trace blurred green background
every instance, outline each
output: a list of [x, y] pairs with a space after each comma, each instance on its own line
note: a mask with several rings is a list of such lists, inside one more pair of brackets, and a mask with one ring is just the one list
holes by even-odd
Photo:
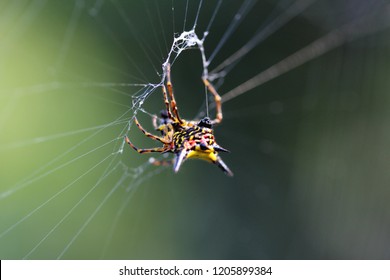
[[[1, 0], [0, 8], [0, 259], [278, 259], [390, 259], [390, 129], [390, 68], [389, 29], [385, 26], [378, 31], [350, 42], [224, 104], [224, 121], [215, 131], [217, 142], [232, 152], [221, 156], [236, 175], [229, 179], [213, 165], [194, 160], [185, 163], [177, 175], [171, 169], [148, 165], [149, 156], [137, 154], [122, 142], [126, 133], [139, 148], [159, 146], [133, 127], [128, 132], [128, 122], [134, 114], [131, 110], [132, 96], [141, 94], [145, 88], [129, 84], [158, 83], [174, 35], [191, 27], [196, 17], [198, 1], [170, 1], [21, 1]], [[387, 1], [317, 1], [245, 56], [217, 88], [222, 95], [242, 83], [332, 30], [376, 10], [390, 10]], [[181, 116], [190, 119], [205, 109], [201, 59], [198, 50], [187, 50], [177, 59], [172, 68], [172, 77]], [[232, 36], [217, 54], [210, 68], [215, 67], [254, 36], [256, 31], [284, 11], [293, 1], [257, 1]], [[210, 55], [217, 46], [240, 7], [240, 1], [224, 1], [213, 22], [205, 44], [206, 55]], [[218, 1], [203, 1], [196, 31], [199, 37], [208, 25]], [[145, 101], [143, 108], [152, 115], [164, 108], [161, 93], [158, 87]], [[152, 129], [150, 116], [139, 111], [137, 116], [146, 128]], [[380, 24], [384, 18], [377, 17], [367, 24]]]

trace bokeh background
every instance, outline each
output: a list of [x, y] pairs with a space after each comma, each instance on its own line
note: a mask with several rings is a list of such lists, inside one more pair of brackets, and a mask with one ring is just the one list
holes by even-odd
[[[0, 259], [295, 259], [390, 259], [390, 253], [390, 81], [390, 34], [386, 20], [389, 10], [388, 1], [317, 1], [246, 55], [218, 86], [221, 95], [331, 31], [368, 14], [383, 11], [366, 22], [381, 28], [345, 44], [224, 104], [224, 121], [215, 131], [217, 142], [232, 152], [221, 156], [236, 175], [230, 179], [212, 165], [196, 160], [186, 162], [177, 175], [170, 168], [153, 166], [148, 163], [149, 156], [137, 154], [122, 142], [127, 133], [138, 147], [152, 147], [159, 144], [144, 137], [135, 127], [128, 130], [128, 122], [133, 117], [132, 96], [142, 94], [145, 88], [133, 84], [159, 83], [162, 70], [161, 65], [166, 58], [174, 36], [193, 25], [200, 4], [196, 1], [162, 1], [88, 1], [0, 0]], [[200, 79], [203, 70], [199, 50], [189, 50], [182, 53], [172, 67], [173, 82], [181, 115], [190, 119], [205, 109], [204, 88]], [[210, 68], [215, 67], [251, 39], [259, 28], [286, 10], [293, 1], [256, 1], [233, 34], [218, 52]], [[205, 42], [206, 55], [210, 55], [215, 49], [240, 8], [240, 1], [223, 1]], [[218, 1], [203, 1], [196, 28], [199, 35], [206, 29], [217, 6]], [[161, 93], [158, 87], [145, 100], [143, 108], [152, 115], [164, 108]], [[139, 111], [137, 116], [145, 127], [152, 130], [151, 117]]]

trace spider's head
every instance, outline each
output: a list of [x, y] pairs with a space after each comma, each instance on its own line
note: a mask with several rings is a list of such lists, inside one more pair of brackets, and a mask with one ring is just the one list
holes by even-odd
[[207, 128], [212, 129], [212, 125], [213, 126], [211, 121], [210, 118], [206, 117], [203, 118], [199, 121], [197, 125], [200, 127], [204, 127]]

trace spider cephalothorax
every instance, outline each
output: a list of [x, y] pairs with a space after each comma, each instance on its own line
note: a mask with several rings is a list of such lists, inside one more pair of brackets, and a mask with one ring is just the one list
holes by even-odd
[[[180, 118], [173, 92], [172, 84], [170, 78], [170, 66], [168, 63], [167, 68], [167, 83], [162, 85], [164, 100], [166, 106], [166, 110], [162, 111], [159, 126], [155, 118], [153, 122], [155, 129], [161, 132], [161, 137], [152, 134], [143, 129], [135, 117], [135, 122], [138, 128], [148, 137], [163, 143], [163, 147], [147, 149], [139, 149], [132, 144], [128, 137], [126, 137], [126, 142], [139, 153], [145, 153], [156, 152], [165, 153], [169, 152], [174, 154], [173, 168], [176, 173], [184, 161], [190, 158], [198, 158], [215, 164], [224, 171], [225, 174], [232, 176], [233, 174], [227, 166], [222, 160], [217, 152], [229, 152], [217, 144], [214, 137], [213, 130], [213, 125], [221, 122], [222, 118], [221, 99], [217, 92], [207, 79], [203, 79], [204, 84], [214, 96], [216, 105], [217, 116], [213, 121], [206, 117], [198, 121], [187, 121]], [[168, 163], [166, 162], [154, 161], [156, 165]], [[169, 96], [169, 101], [166, 87], [168, 88]]]

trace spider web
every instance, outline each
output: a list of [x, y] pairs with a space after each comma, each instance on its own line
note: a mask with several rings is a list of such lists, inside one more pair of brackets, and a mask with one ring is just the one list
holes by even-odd
[[[384, 73], [388, 73], [389, 5], [384, 1], [372, 1], [369, 10], [364, 2], [349, 1], [332, 5], [323, 1], [306, 0], [256, 1], [143, 1], [26, 1], [2, 1], [0, 5], [0, 107], [0, 212], [0, 256], [4, 259], [87, 259], [268, 258], [389, 258], [383, 246], [388, 240], [388, 175], [384, 168], [389, 164], [386, 146], [390, 135], [384, 130], [389, 120], [388, 100], [383, 93], [390, 89]], [[135, 115], [150, 132], [152, 118], [164, 107], [161, 88], [166, 76], [165, 67], [168, 62], [172, 65], [173, 86], [181, 115], [188, 120], [214, 114], [213, 102], [201, 80], [202, 76], [213, 82], [223, 99], [224, 122], [215, 129], [217, 142], [233, 152], [223, 158], [236, 175], [232, 180], [213, 166], [200, 161], [187, 161], [177, 175], [169, 167], [153, 165], [150, 155], [139, 155], [124, 143], [127, 134], [138, 147], [147, 148], [159, 145], [143, 136], [133, 123]], [[349, 167], [353, 158], [362, 147], [371, 147], [358, 158], [362, 163]], [[374, 138], [364, 137], [348, 145], [363, 130]], [[354, 241], [363, 245], [349, 251]], [[369, 190], [365, 186], [374, 181], [376, 186]], [[350, 237], [357, 227], [360, 233]], [[365, 169], [366, 175], [355, 175]], [[365, 204], [368, 193], [373, 194]], [[330, 228], [334, 233], [326, 236]], [[165, 155], [152, 156], [164, 159]]]

